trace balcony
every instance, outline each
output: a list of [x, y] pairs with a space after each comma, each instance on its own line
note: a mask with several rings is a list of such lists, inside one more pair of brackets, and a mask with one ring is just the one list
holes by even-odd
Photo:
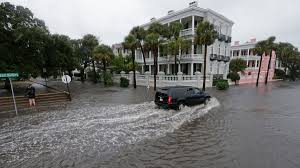
[[232, 41], [232, 37], [228, 36], [226, 36], [225, 44], [226, 43], [231, 43]]
[[186, 36], [190, 36], [194, 35], [192, 29], [193, 28], [188, 28], [190, 29], [185, 29], [180, 31], [180, 35], [181, 37]]
[[215, 54], [211, 54], [210, 56], [210, 60], [212, 61], [216, 60], [220, 62], [220, 61], [229, 62], [230, 61], [230, 57], [228, 56], [219, 55]]

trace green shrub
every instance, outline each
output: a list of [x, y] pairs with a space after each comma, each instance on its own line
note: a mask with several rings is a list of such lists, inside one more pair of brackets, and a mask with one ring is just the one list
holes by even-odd
[[121, 77], [120, 80], [120, 87], [124, 87], [124, 88], [129, 86], [129, 80], [127, 78]]
[[240, 80], [240, 75], [239, 74], [234, 72], [230, 72], [227, 77], [228, 78], [232, 80], [232, 81], [236, 83], [236, 82]]
[[275, 78], [278, 79], [285, 79], [286, 75], [285, 71], [284, 71], [280, 69], [275, 69]]
[[229, 87], [228, 81], [226, 80], [219, 80], [216, 84], [217, 89], [220, 90], [227, 90]]
[[103, 73], [103, 78], [105, 87], [106, 86], [113, 86], [113, 77], [111, 73], [105, 72], [107, 73]]

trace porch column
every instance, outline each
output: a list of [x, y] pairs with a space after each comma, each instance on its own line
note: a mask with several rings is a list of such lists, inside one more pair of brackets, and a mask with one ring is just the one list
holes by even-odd
[[178, 64], [178, 72], [181, 72], [181, 66], [182, 65]]
[[194, 63], [191, 63], [191, 74], [193, 77], [194, 73]]
[[195, 33], [195, 16], [193, 14], [192, 19], [192, 35], [196, 34]]
[[140, 66], [142, 67], [142, 74], [146, 73], [144, 71], [144, 65]]
[[158, 72], [160, 72], [160, 64], [157, 65]]
[[170, 64], [167, 64], [167, 75], [171, 74], [170, 73]]
[[149, 72], [152, 73], [151, 66], [150, 64], [149, 67]]

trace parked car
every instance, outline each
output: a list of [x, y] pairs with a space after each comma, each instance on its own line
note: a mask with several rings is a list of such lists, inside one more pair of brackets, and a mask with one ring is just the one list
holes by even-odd
[[183, 108], [185, 106], [190, 106], [197, 105], [205, 103], [205, 104], [210, 100], [211, 96], [197, 88], [193, 87], [185, 86], [175, 86], [173, 87], [165, 87], [158, 90], [155, 95], [155, 103], [158, 107], [174, 109], [179, 110]]

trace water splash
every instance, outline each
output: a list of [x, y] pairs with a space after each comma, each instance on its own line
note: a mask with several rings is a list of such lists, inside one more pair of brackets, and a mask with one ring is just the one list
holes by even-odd
[[146, 139], [160, 137], [179, 128], [184, 123], [189, 122], [202, 116], [215, 107], [219, 106], [219, 101], [213, 97], [207, 105], [202, 105], [191, 107], [184, 107], [181, 111], [157, 109], [154, 102], [146, 102], [141, 104], [127, 105], [98, 105], [98, 107], [87, 107], [75, 110], [57, 111], [46, 113], [40, 113], [33, 115], [27, 115], [1, 121], [0, 126], [0, 154], [1, 158], [0, 165], [8, 165], [11, 163], [19, 163], [27, 159], [36, 158], [43, 154], [48, 153], [53, 155], [70, 151], [86, 153], [88, 151], [107, 151], [128, 144], [133, 144]]

